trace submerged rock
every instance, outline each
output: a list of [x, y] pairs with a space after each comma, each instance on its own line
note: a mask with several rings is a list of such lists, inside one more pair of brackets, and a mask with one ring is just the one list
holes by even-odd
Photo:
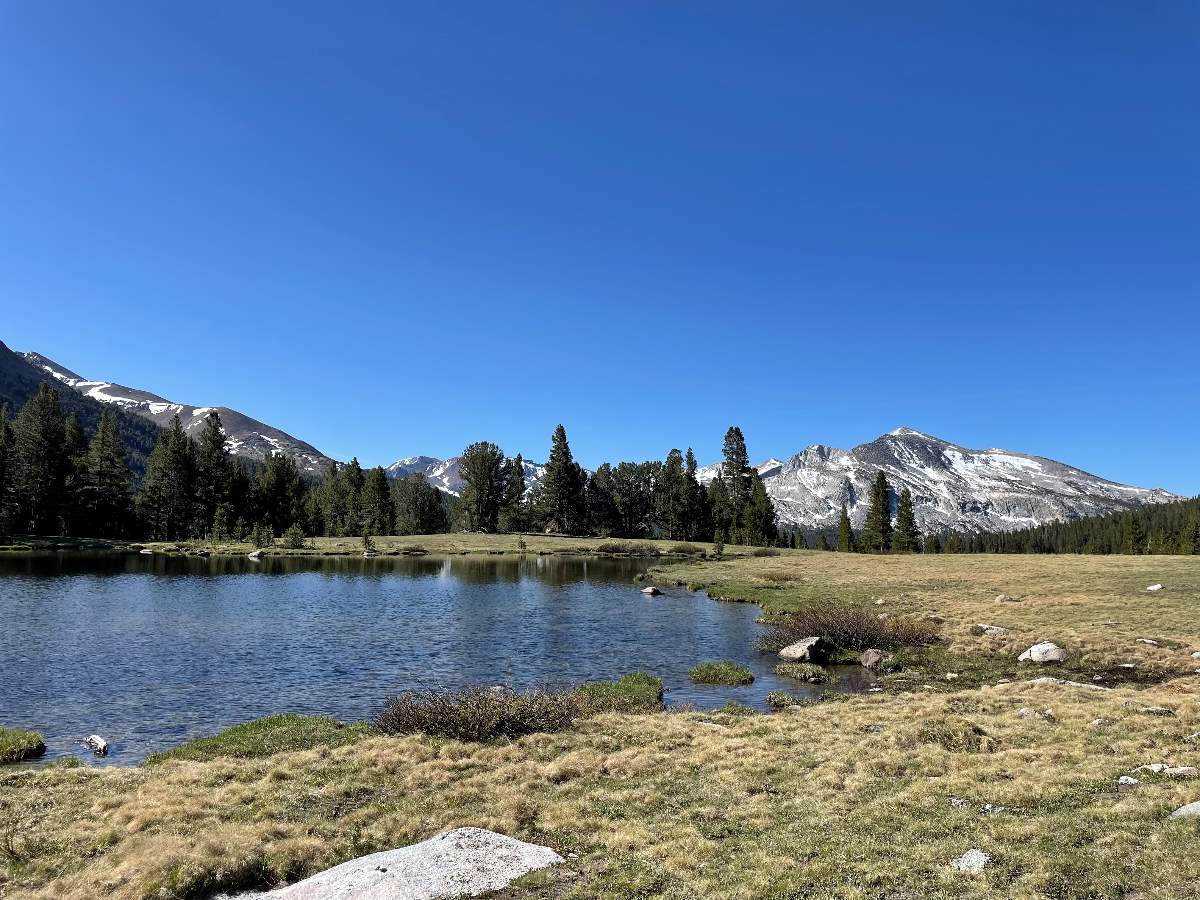
[[1019, 656], [1019, 662], [1032, 662], [1040, 664], [1057, 663], [1063, 663], [1068, 657], [1067, 651], [1051, 641], [1042, 641], [1029, 648]]
[[824, 662], [828, 659], [830, 647], [819, 635], [800, 640], [781, 649], [778, 654], [780, 658], [795, 662], [810, 662], [819, 664]]
[[375, 853], [349, 861], [298, 883], [261, 895], [279, 900], [432, 900], [439, 898], [472, 897], [502, 889], [524, 874], [564, 862], [563, 858], [550, 848], [525, 842], [484, 829], [467, 827], [455, 830], [407, 847]]
[[109, 747], [108, 742], [99, 735], [93, 734], [84, 740], [82, 744], [92, 750], [96, 755], [101, 756], [107, 755]]

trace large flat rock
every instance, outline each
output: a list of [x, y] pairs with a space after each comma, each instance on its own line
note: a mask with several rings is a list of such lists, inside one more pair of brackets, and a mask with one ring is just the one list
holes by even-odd
[[349, 861], [295, 884], [260, 895], [275, 900], [436, 900], [440, 898], [472, 897], [503, 888], [522, 875], [563, 862], [562, 857], [549, 848], [524, 842], [480, 828], [461, 828], [407, 847], [380, 852]]

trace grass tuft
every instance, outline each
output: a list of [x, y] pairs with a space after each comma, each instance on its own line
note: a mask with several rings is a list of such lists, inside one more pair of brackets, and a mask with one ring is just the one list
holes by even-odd
[[774, 667], [775, 674], [811, 683], [823, 683], [829, 680], [828, 672], [822, 666], [808, 663], [780, 663]]
[[746, 668], [732, 661], [701, 663], [690, 670], [689, 677], [692, 682], [699, 684], [735, 686], [751, 684], [754, 680], [753, 674]]
[[999, 749], [1000, 741], [990, 735], [980, 726], [968, 720], [952, 717], [945, 717], [924, 722], [917, 731], [917, 738], [921, 743], [936, 744], [951, 752], [980, 753], [991, 753]]
[[844, 651], [860, 651], [868, 649], [892, 650], [906, 646], [924, 646], [938, 641], [939, 625], [925, 619], [881, 617], [870, 608], [831, 601], [819, 601], [807, 605], [801, 609], [778, 617], [759, 641], [759, 648], [765, 652], [775, 652], [796, 641], [818, 635]]
[[0, 727], [0, 764], [13, 763], [36, 758], [42, 756], [46, 750], [44, 742], [40, 734], [30, 731]]

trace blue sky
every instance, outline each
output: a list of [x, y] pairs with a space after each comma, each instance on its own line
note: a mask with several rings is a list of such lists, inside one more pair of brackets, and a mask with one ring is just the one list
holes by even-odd
[[560, 420], [581, 462], [650, 458], [689, 444], [712, 461], [728, 424], [742, 425], [753, 457], [784, 456], [814, 441], [848, 447], [904, 424], [973, 447], [1000, 446], [1054, 457], [1121, 481], [1200, 494], [1200, 254], [1200, 7], [1193, 3], [607, 3], [300, 4], [115, 4], [0, 4], [0, 338], [16, 349], [37, 349], [85, 375], [150, 389], [176, 401], [233, 406], [308, 440], [330, 455], [382, 464], [407, 454], [451, 455], [478, 438], [541, 459]]

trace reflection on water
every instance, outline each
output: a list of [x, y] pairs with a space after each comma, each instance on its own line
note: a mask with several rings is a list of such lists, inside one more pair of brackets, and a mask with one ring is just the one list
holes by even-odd
[[[757, 606], [717, 602], [679, 588], [646, 599], [632, 580], [647, 564], [642, 560], [558, 556], [342, 557], [195, 558], [117, 554], [50, 554], [0, 563], [0, 723], [42, 731], [52, 756], [78, 751], [73, 742], [97, 731], [112, 742], [110, 762], [133, 763], [152, 751], [256, 717], [286, 711], [324, 714], [351, 721], [372, 715], [383, 697], [410, 686], [571, 684], [642, 669], [664, 678], [670, 703], [710, 707], [732, 699], [762, 707], [770, 689], [801, 694], [819, 689], [773, 675], [774, 658], [755, 653]], [[694, 686], [686, 674], [698, 661], [733, 659], [755, 671], [756, 684], [738, 688]], [[849, 669], [840, 689], [860, 689], [861, 669]]]

